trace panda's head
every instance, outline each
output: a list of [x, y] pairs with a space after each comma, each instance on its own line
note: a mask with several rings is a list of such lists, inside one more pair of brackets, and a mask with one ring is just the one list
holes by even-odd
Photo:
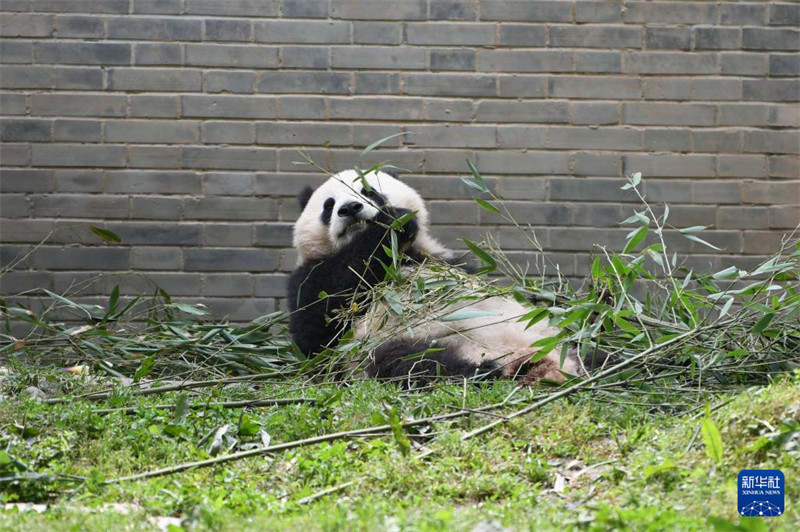
[[[356, 238], [366, 226], [365, 221], [374, 219], [385, 202], [393, 207], [415, 211], [419, 230], [413, 246], [417, 250], [445, 259], [450, 258], [452, 254], [429, 235], [429, 215], [423, 200], [414, 189], [385, 172], [372, 172], [363, 176], [363, 180], [355, 170], [347, 170], [332, 176], [316, 190], [306, 187], [298, 196], [302, 212], [294, 227], [293, 245], [298, 252], [298, 264], [329, 257]], [[369, 186], [364, 186], [364, 180]]]

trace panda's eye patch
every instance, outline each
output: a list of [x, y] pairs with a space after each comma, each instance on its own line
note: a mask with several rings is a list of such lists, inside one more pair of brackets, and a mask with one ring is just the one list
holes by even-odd
[[382, 195], [377, 192], [373, 189], [369, 190], [362, 188], [361, 195], [370, 200], [374, 202], [377, 206], [382, 206], [385, 204], [385, 200]]
[[321, 216], [321, 220], [324, 225], [329, 225], [331, 218], [333, 208], [335, 204], [334, 198], [328, 198], [323, 205], [323, 210]]

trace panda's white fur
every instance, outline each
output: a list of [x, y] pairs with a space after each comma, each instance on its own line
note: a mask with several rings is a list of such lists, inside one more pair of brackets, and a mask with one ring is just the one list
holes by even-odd
[[[363, 177], [370, 186], [364, 189], [359, 174], [351, 170], [334, 175], [312, 193], [306, 192], [307, 201], [294, 229], [294, 245], [298, 253], [298, 266], [290, 279], [289, 302], [292, 315], [290, 328], [294, 339], [306, 352], [315, 352], [336, 343], [342, 331], [329, 330], [336, 326], [327, 317], [335, 310], [327, 300], [324, 309], [317, 297], [320, 292], [332, 294], [333, 290], [364, 289], [363, 282], [370, 275], [352, 271], [364, 265], [374, 281], [380, 280], [380, 273], [370, 269], [371, 253], [380, 247], [383, 235], [372, 222], [388, 209], [416, 211], [414, 232], [405, 243], [405, 252], [418, 260], [404, 268], [426, 268], [418, 262], [420, 256], [452, 262], [455, 255], [431, 236], [429, 214], [422, 198], [413, 188], [385, 172], [374, 172]], [[535, 364], [526, 365], [536, 350], [529, 346], [542, 338], [554, 336], [558, 331], [541, 321], [529, 328], [516, 320], [531, 310], [510, 297], [492, 296], [481, 300], [465, 301], [436, 310], [409, 328], [407, 322], [399, 323], [381, 303], [364, 310], [353, 326], [356, 339], [363, 340], [385, 337], [385, 350], [380, 346], [370, 352], [371, 359], [362, 364], [370, 375], [384, 377], [403, 377], [402, 373], [440, 373], [470, 376], [485, 369], [499, 375], [532, 380], [543, 377], [563, 381], [563, 374], [580, 374], [581, 367], [572, 352], [560, 366], [560, 349], [556, 349]], [[432, 364], [403, 360], [432, 347], [441, 353], [428, 357]], [[480, 311], [477, 317], [453, 321], [441, 319], [457, 311]], [[352, 304], [352, 292], [340, 298], [333, 306], [348, 307]], [[366, 191], [370, 188], [381, 195], [386, 205]], [[351, 214], [348, 205], [362, 204], [355, 216]]]

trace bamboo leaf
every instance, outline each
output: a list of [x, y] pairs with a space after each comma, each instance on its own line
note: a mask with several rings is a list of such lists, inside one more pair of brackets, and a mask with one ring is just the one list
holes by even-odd
[[91, 225], [89, 227], [91, 231], [101, 238], [103, 240], [109, 242], [118, 243], [122, 242], [121, 241], [120, 237], [113, 232], [107, 229], [101, 228]]
[[465, 238], [461, 238], [462, 242], [467, 246], [469, 250], [484, 262], [487, 266], [479, 270], [478, 273], [488, 273], [494, 271], [497, 267], [497, 262], [489, 254], [474, 243]]
[[477, 197], [473, 195], [473, 200], [486, 210], [498, 214], [502, 213], [499, 209], [487, 201]]
[[365, 156], [370, 152], [389, 140], [407, 134], [404, 132], [400, 132], [383, 138], [376, 141], [366, 147], [359, 155], [359, 160]]
[[623, 251], [623, 254], [626, 254], [634, 250], [647, 236], [649, 227], [646, 225], [644, 225], [629, 235], [629, 239]]
[[761, 318], [753, 327], [751, 331], [753, 335], [760, 335], [764, 330], [770, 323], [775, 316], [775, 313], [768, 313]]
[[716, 426], [710, 418], [707, 417], [702, 420], [701, 430], [703, 439], [705, 443], [706, 453], [712, 460], [718, 463], [722, 461], [724, 452], [722, 440], [719, 431]]

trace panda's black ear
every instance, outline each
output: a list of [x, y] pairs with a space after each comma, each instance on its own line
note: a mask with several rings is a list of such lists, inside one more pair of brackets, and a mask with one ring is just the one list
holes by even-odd
[[305, 208], [313, 194], [314, 190], [310, 185], [306, 185], [298, 194], [298, 201], [301, 209], [305, 209]]

